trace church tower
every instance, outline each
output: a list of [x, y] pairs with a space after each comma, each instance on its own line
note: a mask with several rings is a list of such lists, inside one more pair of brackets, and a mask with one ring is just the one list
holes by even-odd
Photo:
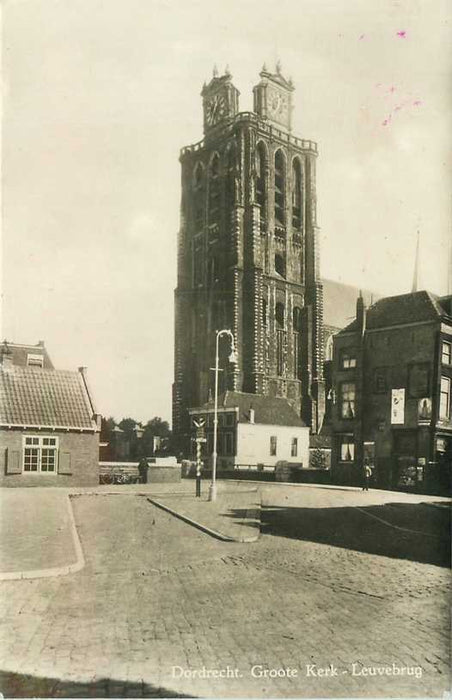
[[204, 140], [181, 150], [182, 178], [181, 222], [178, 240], [178, 275], [175, 296], [175, 379], [173, 387], [173, 430], [182, 447], [190, 432], [188, 409], [203, 405], [213, 393], [216, 330], [231, 328], [238, 354], [238, 364], [228, 365], [229, 346], [222, 347], [220, 388], [286, 398], [313, 432], [319, 432], [324, 416], [322, 289], [319, 273], [318, 232], [316, 214], [316, 143], [291, 135], [293, 82], [283, 77], [279, 64], [273, 74], [264, 67], [254, 91], [254, 112], [239, 112], [239, 93], [228, 70], [220, 77], [215, 70], [211, 81], [203, 86]]

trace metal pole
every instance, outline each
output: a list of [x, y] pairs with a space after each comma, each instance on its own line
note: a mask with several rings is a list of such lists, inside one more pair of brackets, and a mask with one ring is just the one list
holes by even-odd
[[196, 469], [196, 497], [201, 497], [201, 442], [199, 438], [196, 441], [197, 462]]
[[217, 496], [216, 483], [217, 450], [217, 439], [218, 417], [218, 385], [219, 363], [219, 339], [222, 331], [216, 333], [216, 346], [215, 369], [214, 407], [213, 445], [212, 462], [212, 481], [209, 490], [209, 501], [215, 501]]

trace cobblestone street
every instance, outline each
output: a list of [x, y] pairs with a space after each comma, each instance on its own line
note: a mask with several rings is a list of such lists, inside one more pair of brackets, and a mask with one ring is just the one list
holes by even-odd
[[[80, 496], [71, 500], [86, 561], [83, 571], [60, 578], [1, 582], [0, 587], [3, 625], [0, 644], [3, 694], [84, 697], [94, 696], [139, 697], [143, 696], [370, 697], [383, 696], [438, 697], [449, 687], [449, 615], [450, 575], [438, 541], [447, 537], [449, 511], [443, 505], [421, 504], [403, 494], [364, 497], [360, 492], [309, 488], [266, 486], [262, 488], [264, 511], [261, 538], [253, 544], [225, 543], [212, 538], [151, 505], [146, 498], [132, 495]], [[363, 669], [388, 667], [393, 675], [366, 676]], [[229, 677], [197, 678], [204, 667]], [[421, 678], [396, 671], [408, 667]], [[319, 668], [329, 669], [329, 675], [317, 676]]]

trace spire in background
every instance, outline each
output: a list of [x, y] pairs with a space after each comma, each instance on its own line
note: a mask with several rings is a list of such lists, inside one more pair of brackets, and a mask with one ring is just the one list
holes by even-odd
[[420, 234], [418, 229], [417, 233], [417, 237], [416, 250], [414, 270], [413, 279], [412, 289], [412, 293], [419, 291], [419, 261], [420, 239]]
[[452, 240], [449, 247], [449, 253], [448, 272], [447, 291], [448, 295], [452, 295]]

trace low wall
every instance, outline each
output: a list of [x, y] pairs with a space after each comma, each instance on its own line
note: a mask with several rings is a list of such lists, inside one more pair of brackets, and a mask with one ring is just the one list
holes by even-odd
[[148, 468], [148, 474], [147, 483], [160, 483], [179, 482], [181, 479], [181, 465], [179, 464], [166, 466], [166, 465], [151, 464]]
[[[179, 482], [181, 479], [181, 465], [177, 463], [171, 463], [168, 459], [160, 461], [157, 457], [155, 463], [148, 464], [148, 468], [147, 483], [158, 483]], [[99, 462], [100, 475], [104, 477], [108, 475], [112, 478], [121, 474], [138, 479], [139, 475], [138, 462]]]

